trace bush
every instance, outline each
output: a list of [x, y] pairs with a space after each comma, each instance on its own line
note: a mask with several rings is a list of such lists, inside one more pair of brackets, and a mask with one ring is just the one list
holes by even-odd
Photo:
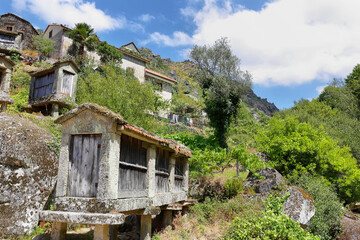
[[270, 196], [264, 203], [265, 209], [257, 216], [254, 214], [242, 218], [238, 217], [233, 220], [224, 238], [229, 240], [252, 239], [287, 239], [291, 240], [302, 239], [320, 239], [320, 238], [309, 233], [302, 229], [299, 223], [296, 223], [287, 216], [281, 213], [283, 208], [282, 203], [285, 201], [286, 197], [278, 198]]
[[224, 198], [231, 198], [236, 196], [240, 193], [242, 193], [244, 189], [242, 180], [238, 178], [233, 178], [231, 179], [227, 179], [224, 186]]
[[13, 95], [10, 97], [14, 100], [14, 104], [13, 104], [9, 106], [9, 110], [14, 110], [20, 112], [24, 112], [24, 111], [21, 107], [26, 104], [28, 103], [29, 92], [29, 88], [24, 88], [18, 92], [14, 95]]
[[339, 200], [334, 189], [327, 180], [321, 177], [313, 176], [309, 174], [305, 174], [301, 176], [293, 176], [289, 180], [294, 184], [304, 189], [312, 195], [314, 199], [315, 209], [315, 215], [311, 220], [308, 229], [315, 235], [319, 235], [322, 240], [328, 240], [335, 239], [337, 235], [341, 232], [341, 227], [340, 222], [342, 214], [342, 204]]
[[159, 96], [148, 86], [139, 82], [139, 80], [132, 75], [127, 75], [125, 71], [113, 64], [103, 66], [96, 71], [89, 67], [83, 69], [85, 71], [80, 74], [77, 85], [76, 101], [79, 105], [85, 102], [93, 102], [106, 107], [115, 112], [120, 114], [128, 121], [132, 124], [151, 130], [154, 125], [153, 117], [148, 113], [155, 111], [158, 106], [156, 104], [158, 101]]
[[336, 141], [332, 140], [322, 129], [316, 129], [311, 125], [307, 123], [300, 123], [294, 118], [287, 118], [282, 120], [273, 118], [267, 128], [256, 138], [259, 145], [259, 150], [265, 152], [272, 161], [276, 169], [284, 175], [290, 175], [296, 173], [304, 173], [308, 171], [313, 172], [318, 175], [324, 176], [329, 181], [335, 184], [337, 190], [341, 198], [349, 202], [360, 198], [360, 171], [357, 165], [357, 161], [352, 156], [348, 147], [339, 147]]
[[30, 88], [31, 76], [25, 71], [20, 68], [25, 65], [21, 63], [14, 65], [12, 76], [11, 74], [11, 90], [10, 90], [12, 94], [15, 94], [25, 88], [25, 89], [29, 89]]

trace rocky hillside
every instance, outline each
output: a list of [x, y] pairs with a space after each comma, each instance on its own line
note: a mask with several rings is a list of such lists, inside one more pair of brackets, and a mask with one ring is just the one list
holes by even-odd
[[[196, 101], [199, 101], [201, 97], [201, 90], [195, 79], [193, 78], [193, 74], [195, 67], [194, 63], [190, 60], [186, 60], [182, 62], [174, 62], [169, 58], [163, 58], [159, 55], [154, 54], [150, 49], [145, 48], [141, 48], [140, 51], [142, 56], [147, 57], [150, 61], [147, 67], [154, 70], [166, 75], [178, 81], [178, 90]], [[266, 98], [261, 98], [256, 95], [253, 90], [249, 88], [246, 95], [243, 100], [249, 107], [257, 109], [265, 113], [266, 115], [271, 116], [279, 110], [274, 103], [268, 102]]]

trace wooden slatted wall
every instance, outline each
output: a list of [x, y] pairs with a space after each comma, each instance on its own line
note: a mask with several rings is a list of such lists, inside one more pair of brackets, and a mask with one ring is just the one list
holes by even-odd
[[174, 188], [175, 192], [180, 191], [184, 190], [182, 189], [184, 185], [184, 162], [182, 158], [177, 158], [175, 164], [175, 186]]
[[101, 134], [87, 134], [85, 135], [72, 135], [71, 138], [70, 150], [69, 167], [68, 181], [67, 192], [67, 196], [76, 197], [96, 197], [98, 184], [99, 172], [99, 165], [101, 145]]
[[122, 134], [121, 137], [120, 156], [119, 173], [118, 196], [119, 198], [128, 197], [135, 197], [146, 196], [146, 182], [147, 168], [146, 149], [142, 147], [142, 141], [132, 137]]
[[155, 179], [156, 183], [156, 192], [160, 193], [161, 192], [169, 192], [169, 158], [170, 154], [169, 151], [159, 148], [157, 148], [155, 171], [156, 173]]
[[50, 73], [40, 77], [37, 77], [35, 80], [34, 93], [33, 98], [39, 98], [45, 96], [46, 96], [52, 93], [53, 86], [55, 74], [53, 71], [52, 73]]

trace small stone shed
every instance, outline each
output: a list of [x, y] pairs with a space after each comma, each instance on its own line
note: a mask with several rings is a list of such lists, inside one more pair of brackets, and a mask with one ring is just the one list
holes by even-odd
[[70, 60], [56, 62], [52, 67], [51, 67], [32, 72], [31, 73], [31, 81], [28, 104], [25, 108], [28, 112], [40, 111], [47, 115], [50, 113], [52, 116], [57, 117], [59, 113], [59, 108], [67, 106], [74, 102], [77, 82], [77, 75], [80, 70], [74, 61]]
[[12, 68], [15, 64], [11, 59], [4, 54], [0, 54], [0, 106], [1, 104], [0, 112], [5, 111], [7, 107], [8, 104], [12, 104], [15, 102], [9, 96], [10, 83], [11, 79]]
[[189, 203], [187, 199], [189, 170], [188, 159], [191, 155], [191, 151], [175, 141], [163, 139], [135, 126], [131, 125], [120, 116], [101, 106], [91, 103], [86, 103], [58, 118], [55, 122], [63, 125], [62, 139], [59, 162], [58, 178], [54, 203], [55, 211], [40, 211], [40, 219], [56, 222], [52, 235], [53, 240], [63, 238], [66, 230], [66, 223], [71, 222], [95, 224], [94, 239], [109, 239], [109, 225], [118, 225], [124, 222], [124, 215], [136, 214], [141, 216], [141, 222], [140, 239], [150, 239], [151, 233], [151, 216], [160, 214], [163, 210], [163, 223], [168, 224], [172, 217], [172, 210], [180, 210]]

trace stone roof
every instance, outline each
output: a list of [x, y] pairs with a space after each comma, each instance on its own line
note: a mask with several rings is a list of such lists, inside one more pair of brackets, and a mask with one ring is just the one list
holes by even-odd
[[146, 63], [151, 61], [147, 60], [149, 59], [144, 58], [133, 53], [130, 52], [132, 51], [128, 49], [123, 46], [119, 48], [117, 48], [117, 49], [122, 52], [122, 53], [132, 57], [134, 57], [134, 58]]
[[115, 122], [119, 125], [123, 127], [127, 130], [140, 135], [150, 140], [157, 141], [161, 145], [168, 148], [174, 150], [176, 154], [180, 154], [187, 157], [191, 157], [191, 151], [190, 149], [174, 140], [161, 138], [143, 129], [130, 124], [126, 121], [124, 119], [120, 114], [113, 112], [105, 107], [99, 105], [94, 103], [85, 103], [72, 110], [55, 120], [55, 123], [61, 124], [66, 121], [74, 117], [85, 110], [89, 110], [96, 113], [108, 118]]
[[31, 76], [35, 76], [40, 75], [46, 72], [50, 72], [56, 69], [58, 65], [60, 65], [66, 63], [71, 63], [78, 72], [80, 71], [80, 70], [76, 63], [72, 60], [62, 60], [64, 61], [59, 61], [54, 63], [53, 66], [46, 68], [40, 68], [33, 71], [29, 72]]
[[0, 58], [2, 58], [6, 60], [8, 62], [13, 66], [16, 64], [5, 54], [4, 53], [0, 53]]

